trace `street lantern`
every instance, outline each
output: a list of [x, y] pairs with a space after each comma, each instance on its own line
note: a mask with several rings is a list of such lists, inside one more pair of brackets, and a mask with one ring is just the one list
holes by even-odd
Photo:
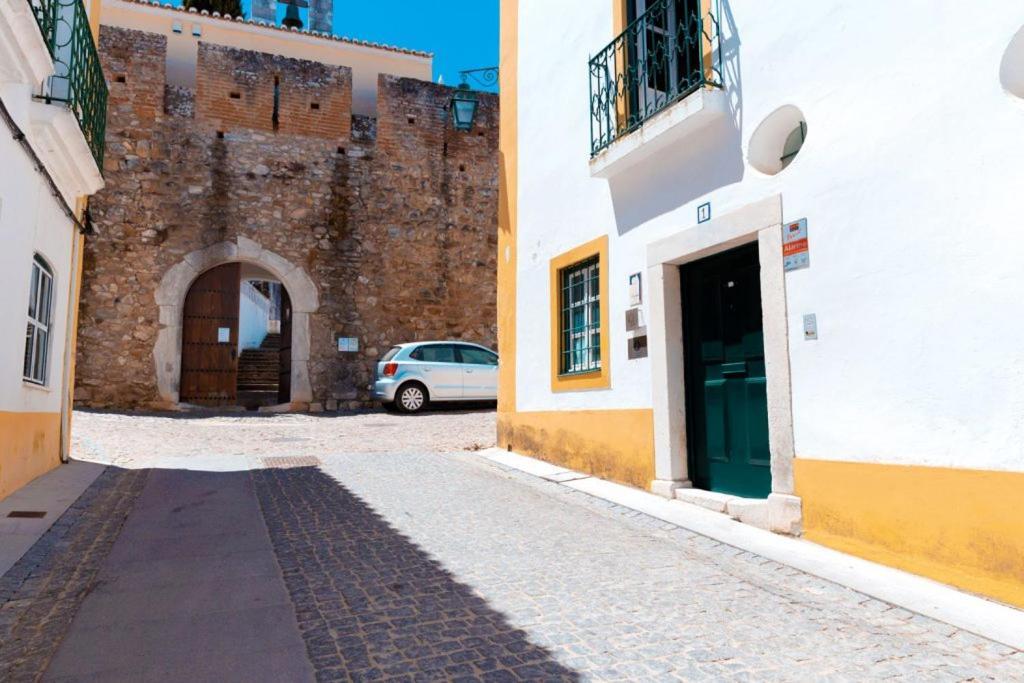
[[486, 88], [497, 84], [499, 75], [497, 66], [480, 69], [475, 69], [460, 71], [461, 82], [452, 95], [451, 104], [452, 119], [455, 129], [461, 131], [471, 131], [479, 104], [479, 98], [477, 92], [473, 91], [468, 83], [470, 77], [482, 86]]
[[455, 129], [461, 131], [468, 131], [472, 129], [479, 102], [477, 94], [472, 90], [464, 79], [452, 95], [451, 107], [453, 122]]

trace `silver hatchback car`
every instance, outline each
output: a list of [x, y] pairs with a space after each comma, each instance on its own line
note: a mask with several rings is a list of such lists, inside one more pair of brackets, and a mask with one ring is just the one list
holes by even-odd
[[391, 348], [377, 364], [372, 391], [372, 397], [403, 412], [414, 413], [425, 409], [430, 402], [457, 401], [492, 401], [497, 399], [498, 355], [486, 347], [466, 342], [447, 341], [443, 342], [422, 342], [401, 344]]

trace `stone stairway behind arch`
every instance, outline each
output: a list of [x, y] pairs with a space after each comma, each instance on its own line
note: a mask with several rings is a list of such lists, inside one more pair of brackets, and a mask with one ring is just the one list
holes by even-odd
[[267, 334], [259, 349], [247, 349], [242, 351], [238, 361], [237, 392], [239, 405], [251, 410], [255, 410], [262, 406], [269, 406], [278, 404], [280, 350], [281, 338], [279, 333]]

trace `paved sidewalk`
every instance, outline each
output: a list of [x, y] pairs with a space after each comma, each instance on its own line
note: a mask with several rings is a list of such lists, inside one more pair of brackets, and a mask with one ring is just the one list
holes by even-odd
[[89, 487], [0, 579], [0, 681], [36, 681], [43, 674], [83, 601], [96, 585], [97, 576], [146, 480], [145, 471], [126, 471], [107, 468]]
[[[59, 517], [76, 501], [104, 470], [104, 466], [83, 462], [70, 462], [38, 478], [0, 501], [0, 576], [6, 573], [50, 528]], [[43, 512], [43, 516], [38, 518], [8, 517], [14, 511]]]
[[[132, 451], [130, 471], [111, 466], [6, 575], [0, 578], [0, 681], [79, 680], [257, 681], [262, 680], [519, 680], [1024, 681], [1024, 653], [619, 505], [491, 462], [474, 453], [385, 452], [385, 445], [338, 441], [330, 453], [321, 452], [319, 438], [292, 442], [289, 456], [239, 453], [236, 439], [218, 441], [199, 431], [192, 438], [182, 417], [172, 459], [158, 449]], [[120, 433], [113, 428], [99, 438], [117, 441]]]
[[99, 575], [98, 582], [81, 607], [48, 670], [46, 680], [159, 681], [301, 681], [314, 679], [288, 594], [285, 590], [256, 500], [249, 472], [215, 473], [154, 470]]
[[336, 458], [325, 461], [323, 468], [382, 518], [484, 599], [488, 606], [528, 633], [529, 641], [550, 650], [555, 660], [587, 680], [787, 681], [896, 679], [909, 681], [1024, 680], [1024, 653], [907, 611], [805, 573], [555, 483], [497, 467], [471, 455], [424, 455]]

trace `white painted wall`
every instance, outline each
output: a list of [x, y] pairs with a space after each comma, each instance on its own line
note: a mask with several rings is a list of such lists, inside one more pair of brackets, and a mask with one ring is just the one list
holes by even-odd
[[[353, 112], [373, 116], [376, 112], [377, 81], [380, 73], [432, 81], [432, 56], [421, 53], [402, 52], [370, 44], [363, 45], [352, 42], [343, 42], [300, 32], [283, 31], [273, 28], [193, 13], [127, 0], [103, 0], [101, 15], [103, 24], [161, 34], [167, 36], [167, 82], [171, 85], [194, 88], [199, 41], [349, 67], [353, 70]], [[182, 33], [174, 33], [174, 23], [181, 24]], [[195, 25], [203, 35], [195, 37], [192, 32]]]
[[[519, 146], [517, 348], [517, 409], [521, 411], [651, 407], [650, 363], [627, 359], [624, 325], [628, 274], [646, 270], [646, 244], [685, 230], [696, 230], [696, 206], [709, 200], [716, 216], [779, 192], [786, 220], [809, 218], [812, 268], [787, 275], [795, 445], [797, 457], [1024, 470], [1024, 237], [1024, 105], [1005, 91], [999, 75], [1010, 40], [1024, 25], [1024, 4], [992, 0], [972, 4], [970, 12], [985, 28], [970, 31], [963, 4], [952, 0], [866, 3], [843, 0], [790, 0], [783, 9], [762, 0], [722, 0], [731, 116], [610, 181], [590, 176], [587, 60], [613, 38], [611, 0], [521, 0], [519, 14]], [[610, 234], [611, 389], [557, 394], [550, 392], [549, 258], [604, 233]], [[745, 162], [750, 135], [765, 117], [787, 103], [799, 107], [807, 117], [808, 139], [799, 157], [779, 175], [765, 176]], [[801, 319], [804, 313], [817, 314], [820, 340], [804, 342]]]
[[[12, 138], [4, 124], [0, 123], [0, 234], [0, 320], [5, 321], [0, 336], [0, 412], [60, 412], [62, 372], [64, 358], [69, 292], [72, 276], [71, 257], [75, 228], [52, 195], [43, 177], [35, 171], [30, 159]], [[31, 266], [35, 252], [42, 254], [54, 270], [54, 300], [50, 338], [48, 382], [45, 388], [22, 381]], [[30, 87], [22, 85], [0, 85], [0, 97], [24, 131], [29, 128]]]
[[242, 281], [240, 289], [240, 300], [238, 346], [239, 350], [259, 348], [267, 335], [269, 328], [271, 301], [247, 281]]

